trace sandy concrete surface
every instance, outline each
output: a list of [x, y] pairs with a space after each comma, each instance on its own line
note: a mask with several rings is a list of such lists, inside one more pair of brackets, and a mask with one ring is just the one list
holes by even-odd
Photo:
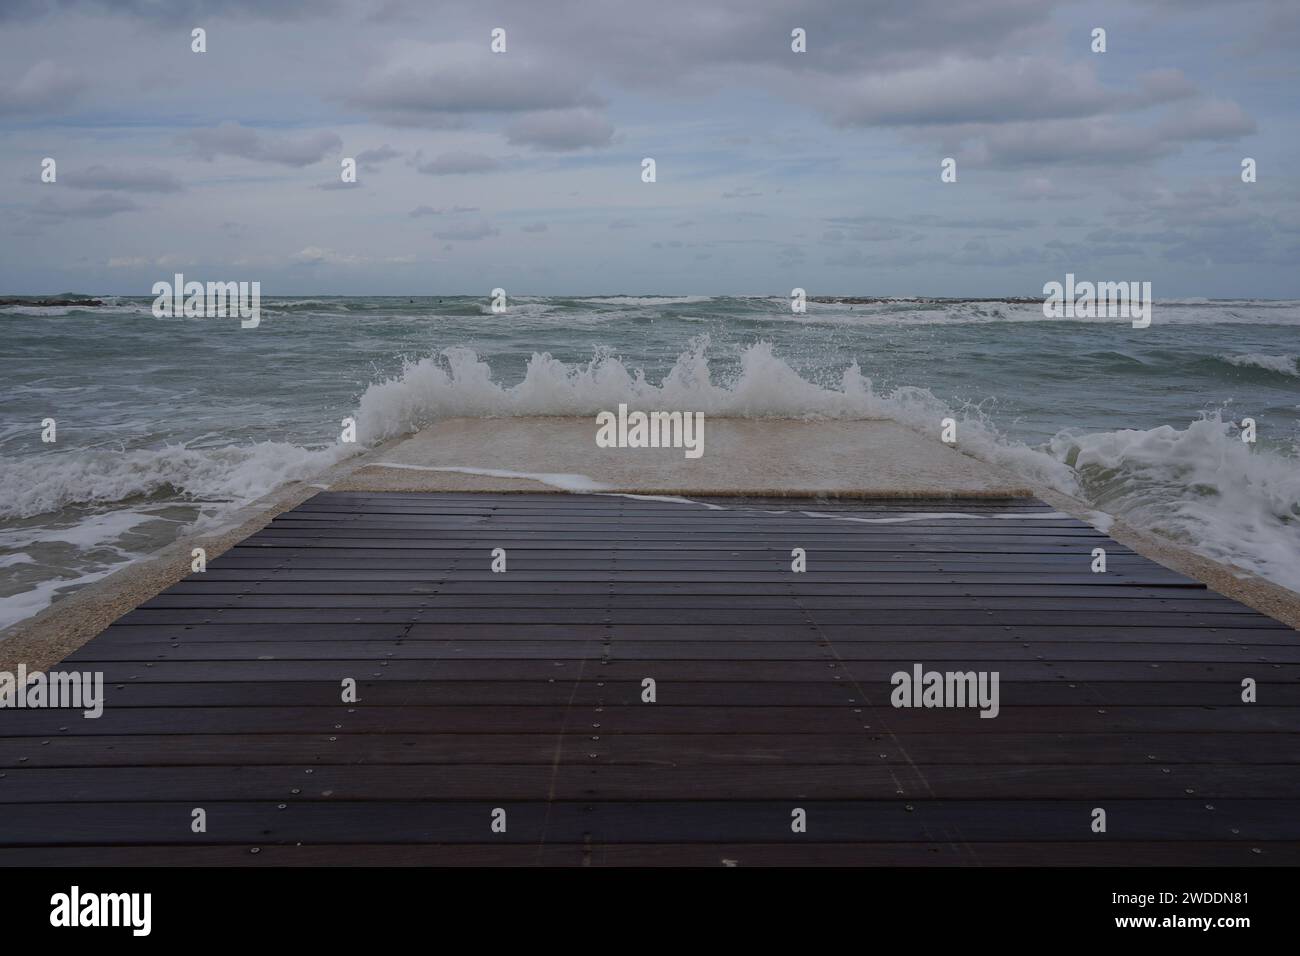
[[[12, 671], [23, 661], [31, 671], [47, 668], [87, 642], [117, 618], [189, 574], [192, 548], [203, 546], [210, 560], [321, 490], [488, 492], [603, 491], [656, 494], [975, 498], [1036, 495], [1062, 511], [1092, 522], [1096, 516], [1086, 503], [1052, 491], [1035, 488], [955, 449], [889, 421], [819, 422], [708, 419], [702, 459], [686, 459], [681, 449], [602, 449], [595, 446], [595, 419], [516, 418], [512, 419], [452, 419], [435, 424], [406, 439], [396, 439], [338, 465], [309, 482], [293, 482], [237, 511], [217, 528], [178, 541], [151, 558], [124, 566], [120, 571], [57, 600], [50, 608], [0, 633], [0, 670]], [[1209, 560], [1177, 544], [1116, 522], [1106, 530], [1115, 540], [1246, 605], [1300, 629], [1300, 595], [1236, 568]]]
[[[681, 448], [598, 448], [594, 418], [512, 418], [504, 419], [449, 419], [428, 427], [391, 450], [381, 461], [355, 470], [334, 487], [338, 490], [461, 491], [591, 490], [663, 494], [847, 494], [876, 497], [1007, 497], [1033, 494], [1030, 486], [956, 449], [890, 421], [807, 422], [786, 420], [706, 419], [702, 457], [688, 460]], [[473, 468], [499, 472], [489, 476], [440, 469]]]

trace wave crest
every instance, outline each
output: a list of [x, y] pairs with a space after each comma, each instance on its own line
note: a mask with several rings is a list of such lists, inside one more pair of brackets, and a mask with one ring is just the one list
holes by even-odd
[[165, 493], [205, 502], [243, 503], [261, 497], [288, 481], [310, 478], [356, 451], [355, 446], [337, 445], [315, 450], [283, 442], [264, 442], [249, 445], [199, 449], [178, 445], [128, 451], [81, 450], [10, 461], [0, 466], [0, 518], [25, 518], [53, 512], [74, 505], [104, 504]]
[[1148, 430], [1122, 430], [1078, 436], [1062, 433], [1049, 443], [1050, 453], [1073, 468], [1087, 500], [1099, 509], [1123, 519], [1132, 526], [1152, 530], [1188, 544], [1209, 557], [1243, 567], [1300, 592], [1300, 463], [1293, 456], [1241, 442], [1239, 428], [1216, 412], [1180, 430], [1167, 425]]
[[[76, 505], [107, 503], [165, 493], [206, 502], [244, 503], [291, 480], [307, 480], [362, 449], [450, 417], [591, 416], [624, 402], [642, 410], [699, 411], [710, 417], [855, 420], [891, 419], [914, 429], [927, 440], [936, 440], [942, 418], [959, 420], [960, 449], [1033, 483], [1082, 498], [1100, 511], [1179, 540], [1216, 559], [1236, 563], [1300, 592], [1297, 522], [1300, 517], [1300, 471], [1294, 451], [1244, 444], [1232, 423], [1214, 414], [1181, 429], [1167, 425], [1143, 431], [1127, 429], [1078, 435], [1065, 431], [1036, 449], [1004, 436], [977, 405], [952, 407], [925, 388], [905, 387], [879, 392], [854, 362], [830, 386], [807, 380], [763, 342], [746, 348], [736, 369], [723, 375], [710, 366], [707, 336], [696, 339], [657, 384], [604, 350], [585, 363], [566, 363], [546, 353], [534, 353], [520, 382], [509, 386], [494, 379], [491, 367], [469, 348], [454, 348], [407, 363], [399, 375], [366, 388], [355, 411], [359, 444], [309, 448], [280, 442], [202, 449], [176, 445], [120, 453], [97, 449], [56, 453], [0, 464], [0, 517], [28, 517]], [[537, 470], [520, 461], [520, 471]]]
[[1295, 355], [1282, 355], [1276, 356], [1257, 353], [1249, 353], [1234, 355], [1223, 355], [1217, 356], [1220, 360], [1237, 367], [1248, 368], [1256, 368], [1292, 377], [1300, 377], [1300, 359]]

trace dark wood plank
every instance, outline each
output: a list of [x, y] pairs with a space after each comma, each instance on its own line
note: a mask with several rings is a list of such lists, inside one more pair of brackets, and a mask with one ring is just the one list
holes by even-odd
[[[8, 715], [1, 729], [3, 738], [151, 734], [164, 727], [171, 734], [317, 734], [337, 731], [349, 734], [472, 733], [557, 734], [562, 732], [612, 734], [851, 734], [860, 729], [895, 733], [944, 731], [975, 736], [992, 731], [994, 724], [965, 709], [893, 709], [882, 691], [876, 704], [825, 706], [608, 705], [578, 713], [563, 705], [521, 704], [467, 705], [384, 705], [303, 707], [297, 706], [134, 707], [119, 705], [111, 694], [99, 718], [85, 719], [79, 710], [25, 710]], [[1300, 734], [1300, 708], [1283, 706], [1157, 707], [1024, 706], [1004, 697], [996, 722], [997, 733], [1267, 732]]]
[[[420, 661], [377, 655], [362, 659], [340, 660], [174, 661], [94, 662], [106, 681], [206, 682], [211, 681], [328, 681], [337, 686], [341, 679], [384, 678], [394, 680], [484, 680], [521, 681], [570, 679], [576, 674], [592, 680], [639, 681], [650, 676], [661, 683], [699, 681], [844, 681], [885, 686], [899, 668], [897, 662], [841, 661], [661, 661], [526, 660], [521, 659]], [[997, 668], [1003, 680], [1060, 683], [1070, 681], [1122, 681], [1145, 682], [1157, 676], [1178, 681], [1200, 681], [1235, 687], [1239, 694], [1242, 677], [1300, 682], [1300, 665], [1220, 662], [1141, 662], [1101, 661], [1002, 661]], [[942, 671], [980, 669], [977, 662], [964, 657], [923, 661], [927, 668]]]
[[[1295, 632], [1119, 545], [1098, 531], [1035, 500], [713, 499], [701, 505], [614, 495], [325, 493], [316, 496], [115, 623], [69, 658], [65, 666], [104, 674], [105, 714], [89, 721], [78, 710], [0, 709], [0, 864], [553, 864], [1010, 865], [1045, 861], [1273, 864], [1300, 861], [1300, 643]], [[890, 675], [919, 662], [926, 670], [997, 671], [1000, 714], [990, 721], [971, 708], [892, 708]], [[1090, 811], [1104, 800], [1109, 832], [1091, 834]], [[509, 572], [491, 573], [491, 548], [508, 548]], [[191, 808], [209, 809], [208, 833], [189, 830]], [[489, 831], [492, 808], [508, 808], [508, 833]], [[1109, 572], [1092, 575], [1090, 550], [1106, 547]], [[807, 549], [808, 572], [790, 573], [790, 548]], [[790, 831], [792, 807], [808, 810], [808, 833]], [[1258, 704], [1242, 702], [1241, 683], [1255, 679]], [[357, 701], [340, 700], [343, 679], [357, 680]], [[642, 700], [644, 679], [657, 681], [656, 703]]]
[[[384, 606], [329, 608], [150, 608], [133, 610], [118, 619], [121, 624], [292, 623], [390, 623], [396, 621], [424, 623], [496, 623], [507, 627], [540, 624], [654, 624], [663, 617], [661, 608], [573, 608], [558, 599], [544, 607], [477, 609], [444, 608], [431, 601], [429, 607], [397, 608]], [[1068, 619], [1074, 627], [1152, 626], [1157, 627], [1220, 627], [1277, 629], [1278, 622], [1247, 609], [1234, 613], [1208, 613], [1200, 611], [1158, 611], [1130, 612], [1105, 609], [1049, 611], [1026, 610], [891, 608], [865, 612], [846, 609], [764, 609], [754, 615], [768, 623], [800, 626], [812, 622], [827, 625], [848, 625], [869, 622], [880, 625], [906, 625], [935, 628], [975, 623], [976, 618], [990, 625], [1050, 626]], [[674, 609], [673, 620], [681, 624], [726, 625], [737, 621], [736, 609]]]
[[[0, 768], [99, 766], [184, 766], [222, 764], [395, 764], [432, 763], [454, 765], [496, 763], [659, 766], [716, 765], [884, 764], [905, 766], [929, 764], [1157, 764], [1163, 767], [1178, 764], [1262, 765], [1295, 763], [1300, 734], [1219, 732], [1208, 734], [1166, 733], [1001, 733], [994, 730], [958, 735], [942, 728], [931, 733], [897, 733], [879, 729], [875, 733], [833, 734], [472, 734], [178, 734], [98, 735], [0, 738]], [[982, 727], [978, 717], [970, 713], [972, 730]]]
[[[918, 641], [909, 645], [880, 642], [826, 642], [666, 641], [644, 642], [612, 637], [607, 641], [448, 640], [243, 642], [239, 641], [204, 641], [200, 635], [165, 644], [105, 644], [84, 648], [66, 659], [77, 664], [110, 661], [170, 661], [368, 659], [439, 661], [451, 660], [684, 661], [886, 661], [908, 663], [952, 656], [959, 647], [953, 643]], [[960, 649], [963, 660], [987, 668], [1000, 662], [1025, 660], [1050, 661], [1226, 662], [1246, 665], [1279, 663], [1300, 664], [1300, 646], [1277, 645], [1244, 647], [1226, 644], [1188, 643], [1053, 643], [1036, 646], [1029, 655], [1022, 644], [987, 642]]]
[[[567, 678], [524, 681], [494, 680], [417, 680], [363, 679], [358, 682], [358, 701], [367, 706], [483, 705], [490, 706], [566, 705], [577, 707], [641, 705], [643, 689], [640, 680], [585, 680], [578, 672]], [[1000, 690], [1004, 708], [1049, 705], [1100, 708], [1120, 706], [1149, 708], [1155, 715], [1161, 707], [1240, 708], [1240, 687], [1233, 681], [1022, 682], [1002, 680]], [[235, 707], [256, 706], [337, 707], [340, 702], [339, 684], [328, 680], [171, 683], [144, 681], [117, 682], [106, 685], [105, 696], [113, 707]], [[814, 681], [719, 682], [679, 681], [664, 690], [660, 705], [727, 708], [862, 705], [878, 696], [851, 683], [822, 680]], [[1300, 707], [1300, 682], [1280, 683], [1264, 678], [1258, 682], [1259, 706]]]
[[[195, 834], [190, 827], [192, 807], [180, 802], [8, 804], [0, 818], [0, 844], [21, 845], [35, 832], [47, 834], [47, 844], [111, 844], [152, 842], [192, 845], [239, 842], [266, 844], [309, 842], [478, 843], [496, 836], [500, 842], [535, 844], [549, 839], [567, 843], [682, 842], [797, 843], [813, 838], [840, 843], [880, 841], [920, 842], [941, 834], [970, 843], [1016, 839], [1047, 842], [1080, 839], [1089, 834], [1093, 801], [1019, 801], [1016, 814], [1008, 814], [1005, 803], [993, 801], [799, 801], [807, 816], [808, 833], [792, 833], [790, 801], [666, 801], [653, 803], [541, 801], [513, 801], [506, 808], [508, 827], [504, 833], [490, 830], [496, 802], [331, 801], [327, 803], [286, 800], [282, 802], [219, 802], [207, 808], [207, 831]], [[1122, 841], [1300, 841], [1300, 799], [1228, 799], [1212, 804], [1181, 800], [1110, 800], [1107, 835]]]
[[1300, 788], [1300, 767], [1178, 764], [1173, 767], [1118, 765], [928, 765], [918, 768], [878, 765], [719, 766], [659, 767], [652, 773], [634, 766], [513, 765], [460, 765], [450, 771], [443, 765], [363, 765], [289, 765], [81, 767], [10, 769], [0, 779], [0, 803], [38, 803], [57, 793], [61, 802], [146, 802], [162, 800], [293, 800], [297, 802], [328, 802], [334, 800], [660, 800], [845, 799], [890, 800], [899, 798], [1043, 800], [1069, 798], [1086, 791], [1097, 799], [1184, 799], [1189, 793], [1202, 800], [1238, 795], [1245, 789], [1258, 798], [1294, 799]]
[[1089, 866], [1167, 867], [1180, 865], [1278, 867], [1300, 865], [1300, 841], [1187, 842], [1094, 841], [968, 844], [954, 841], [767, 844], [694, 843], [690, 844], [600, 844], [588, 839], [577, 845], [551, 841], [535, 846], [512, 844], [397, 845], [333, 844], [178, 846], [174, 845], [25, 847], [0, 848], [0, 866], [124, 867], [170, 865], [247, 867], [256, 865], [282, 867], [363, 866], [452, 867], [516, 866], [728, 867], [747, 866], [901, 867], [1020, 866], [1066, 867]]

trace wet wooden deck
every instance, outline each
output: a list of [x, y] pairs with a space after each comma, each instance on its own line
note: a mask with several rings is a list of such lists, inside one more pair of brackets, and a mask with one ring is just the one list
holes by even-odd
[[[0, 710], [0, 864], [1176, 864], [1295, 864], [1300, 861], [1300, 645], [1295, 631], [1170, 572], [1037, 501], [715, 501], [723, 508], [616, 496], [321, 493], [114, 624], [58, 668], [104, 672], [108, 704], [98, 721], [68, 711]], [[894, 709], [889, 677], [918, 663], [933, 671], [998, 671], [1001, 714], [982, 720], [975, 709]], [[1090, 573], [1091, 549], [1107, 548], [1109, 572]], [[791, 572], [791, 548], [807, 549], [807, 573]], [[1240, 701], [1244, 677], [1258, 681], [1258, 703]], [[507, 550], [507, 573], [490, 571], [492, 548]], [[357, 680], [359, 702], [341, 702], [343, 679]], [[1106, 810], [1106, 833], [1092, 832], [1093, 808]], [[206, 833], [191, 832], [193, 809], [206, 811]], [[656, 681], [656, 703], [642, 702], [644, 678]], [[806, 812], [806, 833], [791, 830], [794, 810]], [[491, 829], [496, 809], [505, 811], [505, 833]]]

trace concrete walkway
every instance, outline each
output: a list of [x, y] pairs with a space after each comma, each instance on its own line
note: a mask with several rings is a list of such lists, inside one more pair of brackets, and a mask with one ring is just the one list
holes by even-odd
[[1004, 498], [1030, 495], [1034, 491], [1023, 482], [953, 448], [891, 421], [808, 422], [784, 420], [706, 419], [703, 456], [689, 460], [680, 448], [598, 448], [594, 418], [510, 418], [502, 419], [449, 419], [431, 426], [352, 471], [334, 490], [413, 491], [609, 491], [658, 494], [847, 495], [878, 497], [937, 497]]

